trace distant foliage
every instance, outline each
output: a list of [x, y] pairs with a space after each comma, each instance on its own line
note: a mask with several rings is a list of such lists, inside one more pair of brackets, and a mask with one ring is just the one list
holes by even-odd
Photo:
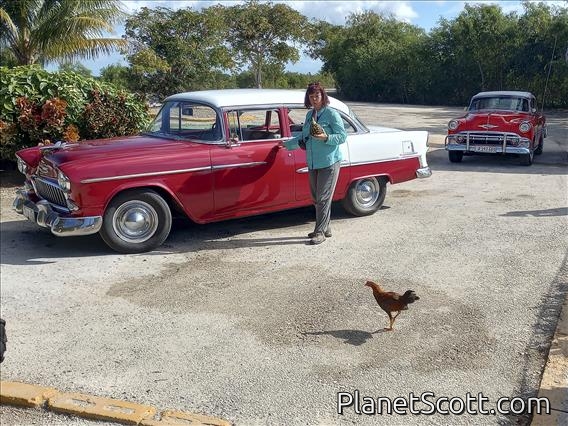
[[524, 13], [505, 13], [499, 6], [490, 4], [466, 5], [460, 15], [451, 20], [441, 18], [437, 27], [427, 33], [417, 27], [384, 17], [373, 12], [366, 12], [350, 15], [345, 26], [332, 26], [324, 21], [314, 26], [315, 37], [311, 44], [310, 55], [323, 61], [323, 69], [335, 77], [339, 93], [346, 99], [379, 102], [456, 105], [465, 105], [474, 93], [486, 90], [522, 90], [534, 92], [541, 108], [544, 99], [545, 107], [568, 108], [568, 8], [556, 7], [545, 3], [524, 2]]
[[110, 137], [134, 134], [147, 125], [149, 118], [146, 104], [133, 95], [110, 84], [69, 72], [61, 72], [51, 73], [34, 66], [10, 68], [0, 67], [0, 159], [14, 159], [14, 153], [24, 147], [54, 142], [58, 140], [75, 141], [105, 137]]

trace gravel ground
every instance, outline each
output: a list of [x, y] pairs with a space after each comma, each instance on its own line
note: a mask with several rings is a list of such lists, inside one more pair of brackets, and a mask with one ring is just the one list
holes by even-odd
[[[179, 221], [162, 249], [143, 255], [121, 255], [110, 252], [97, 236], [58, 239], [9, 210], [13, 189], [6, 185], [1, 190], [1, 277], [2, 317], [8, 321], [9, 344], [6, 361], [2, 365], [2, 380], [18, 381], [96, 395], [221, 417], [240, 425], [441, 424], [527, 424], [528, 415], [363, 415], [348, 407], [341, 416], [337, 411], [337, 392], [360, 392], [360, 396], [397, 398], [432, 392], [436, 398], [484, 394], [489, 400], [485, 408], [493, 408], [498, 397], [535, 396], [560, 307], [568, 290], [566, 264], [568, 129], [564, 115], [552, 116], [544, 154], [530, 167], [521, 167], [515, 158], [469, 157], [460, 164], [449, 164], [445, 150], [439, 149], [446, 121], [457, 113], [457, 109], [358, 104], [351, 105], [367, 124], [385, 124], [407, 129], [426, 128], [432, 133], [429, 161], [434, 173], [431, 178], [390, 186], [383, 209], [371, 217], [351, 218], [335, 205], [332, 218], [334, 236], [319, 247], [307, 246], [305, 235], [313, 229], [313, 210], [306, 208], [240, 220], [200, 226]], [[370, 278], [395, 291], [414, 290], [422, 298], [399, 316], [393, 333], [382, 332], [388, 321], [363, 283]], [[1, 406], [2, 424], [89, 424], [93, 422]]]

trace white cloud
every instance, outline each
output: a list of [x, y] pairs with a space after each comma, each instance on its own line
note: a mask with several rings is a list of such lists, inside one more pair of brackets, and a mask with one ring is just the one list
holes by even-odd
[[[338, 25], [343, 25], [350, 14], [368, 11], [374, 11], [378, 13], [391, 14], [395, 17], [406, 22], [410, 22], [418, 16], [409, 1], [292, 1], [276, 0], [272, 3], [284, 3], [311, 19], [320, 19]], [[227, 6], [243, 3], [242, 1], [193, 1], [181, 0], [177, 1], [169, 0], [122, 0], [128, 12], [134, 13], [143, 7], [151, 8], [164, 7], [176, 10], [190, 7], [197, 10], [214, 5], [219, 4]]]

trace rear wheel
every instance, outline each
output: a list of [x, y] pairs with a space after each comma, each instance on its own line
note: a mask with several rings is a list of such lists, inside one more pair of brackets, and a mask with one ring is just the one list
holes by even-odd
[[463, 152], [461, 151], [448, 151], [449, 158], [450, 162], [456, 163], [460, 163], [462, 161], [463, 157]]
[[382, 178], [369, 177], [358, 180], [352, 183], [345, 197], [342, 201], [342, 205], [346, 211], [355, 216], [364, 216], [373, 214], [381, 207], [384, 202], [386, 194], [386, 180]]
[[157, 193], [151, 190], [132, 190], [118, 195], [112, 200], [103, 216], [103, 224], [100, 233], [106, 244], [114, 250], [121, 253], [138, 253], [150, 251], [161, 245], [166, 239], [171, 229], [172, 217], [170, 209], [166, 201]]

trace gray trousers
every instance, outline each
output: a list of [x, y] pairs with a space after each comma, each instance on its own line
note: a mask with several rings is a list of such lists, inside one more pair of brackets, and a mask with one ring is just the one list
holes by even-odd
[[314, 232], [324, 232], [330, 228], [330, 221], [332, 200], [339, 174], [340, 168], [340, 162], [338, 162], [328, 167], [309, 171], [309, 180], [312, 199], [314, 203], [316, 211], [316, 222]]

